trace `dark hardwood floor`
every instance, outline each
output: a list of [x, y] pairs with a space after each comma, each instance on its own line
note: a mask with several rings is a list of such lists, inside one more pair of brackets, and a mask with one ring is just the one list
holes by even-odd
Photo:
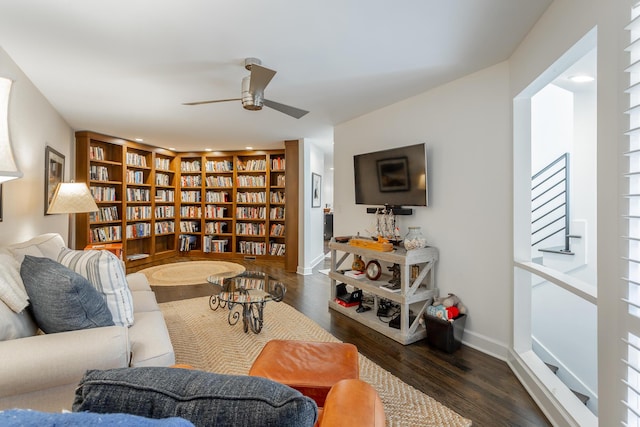
[[[266, 272], [286, 283], [287, 291], [284, 301], [311, 318], [339, 339], [356, 345], [361, 353], [391, 373], [472, 421], [474, 426], [547, 426], [551, 425], [532, 399], [518, 381], [506, 363], [466, 346], [451, 354], [430, 347], [423, 341], [404, 346], [340, 314], [328, 309], [327, 304], [330, 294], [330, 280], [327, 276], [317, 272], [319, 268], [329, 268], [328, 262], [314, 269], [314, 274], [306, 276], [284, 272], [280, 264], [258, 260], [254, 261], [240, 261], [246, 268]], [[206, 296], [210, 294], [209, 285], [167, 287], [154, 287], [159, 302]], [[185, 261], [196, 259], [181, 256], [166, 260], [162, 263]]]

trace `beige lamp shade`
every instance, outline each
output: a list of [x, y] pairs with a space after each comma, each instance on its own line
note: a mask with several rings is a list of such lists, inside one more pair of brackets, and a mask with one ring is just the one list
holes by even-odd
[[72, 183], [61, 183], [57, 186], [47, 213], [50, 214], [77, 213], [98, 211], [98, 208], [93, 197], [85, 183]]
[[12, 82], [10, 79], [0, 78], [0, 183], [19, 178], [24, 175], [18, 169], [14, 160], [12, 149], [9, 136], [8, 119], [9, 98]]

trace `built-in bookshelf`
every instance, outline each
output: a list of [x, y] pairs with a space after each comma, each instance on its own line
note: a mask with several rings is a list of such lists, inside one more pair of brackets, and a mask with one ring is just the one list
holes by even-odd
[[124, 258], [127, 262], [146, 262], [175, 254], [176, 247], [175, 226], [175, 164], [176, 154], [169, 151], [91, 132], [77, 132], [76, 137], [76, 180], [87, 182], [99, 208], [98, 213], [76, 214], [76, 248], [82, 248], [91, 243], [122, 243]]
[[178, 153], [121, 139], [84, 131], [76, 133], [76, 180], [87, 182], [99, 208], [99, 212], [76, 215], [76, 248], [82, 248], [91, 243], [122, 243], [125, 262], [138, 264], [181, 253], [225, 258], [252, 257], [271, 257], [283, 261], [287, 250], [287, 218], [286, 181], [285, 150], [203, 153]]

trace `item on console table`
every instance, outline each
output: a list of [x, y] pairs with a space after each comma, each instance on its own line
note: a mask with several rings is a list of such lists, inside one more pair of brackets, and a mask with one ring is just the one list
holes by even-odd
[[418, 249], [421, 248], [426, 247], [427, 243], [425, 238], [421, 231], [421, 227], [417, 226], [413, 226], [415, 227], [410, 227], [408, 232], [404, 239], [404, 246], [406, 250]]
[[357, 270], [349, 270], [345, 272], [345, 276], [350, 277], [356, 279], [360, 279], [366, 276], [365, 272]]
[[352, 271], [356, 271], [363, 272], [365, 269], [365, 264], [360, 255], [354, 254], [353, 257], [352, 267]]
[[375, 260], [370, 260], [367, 264], [365, 271], [368, 279], [373, 281], [378, 280], [381, 274], [381, 267], [379, 262]]
[[377, 241], [373, 241], [368, 239], [353, 238], [349, 241], [349, 245], [368, 249], [373, 250], [385, 252], [389, 252], [393, 250], [393, 244], [387, 240], [379, 236]]
[[392, 278], [390, 279], [388, 283], [395, 287], [399, 288], [401, 283], [400, 270], [400, 265], [396, 263], [392, 266], [387, 268], [391, 273], [392, 271]]

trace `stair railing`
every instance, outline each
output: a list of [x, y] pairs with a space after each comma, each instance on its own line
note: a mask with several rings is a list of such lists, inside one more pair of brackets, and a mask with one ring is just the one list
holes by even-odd
[[564, 231], [564, 244], [561, 251], [570, 253], [570, 199], [569, 166], [570, 155], [566, 152], [532, 176], [532, 247], [546, 241]]

